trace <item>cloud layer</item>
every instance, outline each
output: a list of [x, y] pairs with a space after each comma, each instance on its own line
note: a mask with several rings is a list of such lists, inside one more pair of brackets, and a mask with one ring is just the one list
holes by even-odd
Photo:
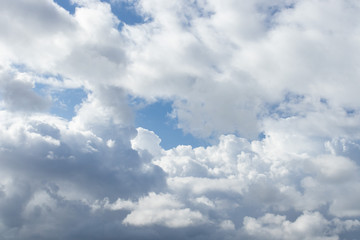
[[[0, 94], [0, 239], [285, 239], [356, 239], [360, 232], [360, 184], [359, 163], [360, 149], [359, 106], [359, 5], [357, 1], [314, 0], [232, 1], [202, 0], [198, 1], [136, 0], [127, 2], [144, 21], [133, 25], [122, 22], [112, 11], [121, 5], [121, 1], [71, 0], [76, 8], [73, 15], [52, 0], [14, 1], [0, 0]], [[139, 107], [137, 100], [145, 105], [160, 101], [172, 101], [171, 116], [182, 131], [210, 142], [208, 147], [179, 146], [163, 150], [156, 132], [134, 125], [134, 118]], [[62, 104], [61, 92], [69, 89], [82, 90], [87, 96], [74, 107], [75, 115], [67, 119], [60, 117], [53, 108]]]

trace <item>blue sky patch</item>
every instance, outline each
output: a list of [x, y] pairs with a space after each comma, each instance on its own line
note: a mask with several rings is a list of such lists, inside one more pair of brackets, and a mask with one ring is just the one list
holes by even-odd
[[54, 0], [54, 2], [58, 4], [58, 5], [62, 7], [66, 10], [71, 14], [74, 14], [75, 12], [76, 4], [73, 4], [69, 1], [71, 0]]
[[77, 105], [81, 104], [86, 97], [87, 97], [87, 93], [82, 89], [80, 88], [76, 88], [78, 89], [66, 89], [58, 91], [52, 93], [53, 103], [51, 110], [51, 113], [62, 117], [69, 120], [76, 115], [76, 111], [75, 110]]
[[103, 2], [106, 2], [110, 3], [113, 14], [117, 16], [118, 19], [127, 24], [130, 25], [140, 24], [145, 22], [145, 19], [136, 12], [134, 5], [129, 2], [125, 1], [118, 1], [114, 3], [111, 4], [109, 0], [103, 0]]
[[184, 134], [182, 130], [176, 127], [177, 121], [169, 116], [172, 110], [172, 102], [166, 101], [159, 101], [140, 109], [136, 113], [136, 117], [135, 121], [136, 127], [142, 127], [155, 132], [162, 140], [160, 144], [164, 149], [169, 149], [175, 147], [179, 145], [190, 145], [194, 147], [205, 146], [209, 144], [204, 140], [198, 139], [189, 134]]
[[62, 117], [70, 121], [76, 114], [75, 107], [80, 104], [81, 104], [83, 100], [87, 98], [87, 93], [83, 89], [79, 88], [73, 89], [57, 89], [51, 88], [47, 85], [43, 84], [38, 84], [38, 82], [35, 86], [34, 91], [38, 93], [39, 95], [44, 96], [51, 96], [52, 100], [52, 105], [50, 111], [51, 114]]
[[[145, 22], [145, 19], [137, 13], [134, 6], [131, 2], [123, 1], [112, 2], [109, 0], [102, 0], [102, 2], [105, 2], [110, 4], [111, 5], [111, 9], [114, 15], [116, 15], [118, 19], [122, 22], [119, 27], [121, 28], [123, 25], [123, 23], [130, 25], [140, 24]], [[70, 0], [55, 0], [53, 1], [66, 10], [71, 14], [75, 13], [76, 4], [72, 4]]]

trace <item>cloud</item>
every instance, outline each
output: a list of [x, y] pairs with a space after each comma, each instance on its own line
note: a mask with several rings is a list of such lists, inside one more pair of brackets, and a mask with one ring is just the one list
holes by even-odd
[[[0, 198], [2, 212], [1, 219], [4, 235], [10, 229], [14, 229], [8, 239], [35, 236], [40, 224], [50, 218], [48, 224], [44, 225], [44, 233], [39, 237], [52, 238], [46, 232], [52, 229], [56, 232], [64, 229], [67, 223], [79, 227], [78, 221], [83, 222], [82, 217], [93, 219], [98, 219], [99, 215], [91, 213], [91, 205], [95, 200], [107, 198], [113, 201], [119, 197], [128, 198], [140, 197], [150, 191], [160, 191], [165, 184], [165, 176], [162, 170], [146, 160], [140, 158], [136, 151], [129, 148], [130, 143], [124, 144], [126, 138], [130, 141], [129, 131], [125, 128], [117, 128], [117, 135], [120, 139], [114, 138], [115, 145], [110, 149], [106, 144], [106, 140], [96, 135], [90, 130], [81, 130], [74, 128], [65, 120], [44, 115], [34, 116], [25, 119], [2, 111], [1, 116], [2, 121], [1, 134], [1, 184], [2, 194]], [[68, 238], [73, 239], [77, 235], [69, 235]], [[30, 231], [32, 224], [35, 224], [35, 229]], [[55, 225], [60, 227], [54, 229]]]
[[40, 96], [33, 91], [33, 84], [30, 78], [30, 82], [27, 75], [19, 73], [13, 72], [3, 69], [0, 73], [0, 85], [1, 89], [0, 91], [0, 95], [2, 102], [1, 104], [3, 108], [8, 109], [12, 111], [32, 112], [45, 111], [49, 109], [50, 105], [50, 100], [44, 97]]
[[255, 239], [327, 239], [339, 239], [339, 233], [343, 228], [347, 228], [349, 230], [359, 225], [359, 221], [348, 220], [348, 221], [340, 223], [337, 218], [332, 221], [326, 220], [319, 212], [305, 212], [293, 222], [286, 220], [286, 217], [278, 215], [268, 214], [257, 219], [249, 217], [244, 217], [244, 229], [246, 233]]
[[[51, 0], [27, 1], [1, 1], [3, 6], [0, 10], [0, 75], [0, 235], [5, 239], [116, 239], [120, 238], [138, 239], [353, 239], [359, 235], [359, 156], [360, 152], [358, 80], [359, 50], [359, 4], [355, 1], [261, 0], [251, 1], [175, 1], [153, 0], [128, 2], [145, 21], [132, 25], [123, 24], [112, 11], [111, 1], [75, 0], [75, 12], [71, 14]], [[178, 146], [166, 151], [159, 146], [161, 140], [157, 133], [134, 124], [136, 106], [129, 104], [129, 99], [137, 99], [146, 104], [165, 100], [172, 103], [171, 115], [183, 131], [209, 141], [209, 147]], [[86, 98], [77, 102], [72, 119], [63, 119], [50, 109], [56, 101], [53, 88], [84, 90]], [[46, 94], [38, 90], [39, 83]]]
[[166, 227], [174, 228], [192, 226], [202, 223], [206, 221], [200, 212], [192, 211], [188, 208], [184, 208], [183, 204], [175, 199], [171, 195], [167, 194], [163, 195], [157, 195], [151, 192], [148, 197], [140, 199], [137, 208], [128, 215], [126, 217], [123, 222], [126, 224], [129, 224], [139, 226], [158, 224], [168, 226]]
[[[173, 115], [178, 118], [180, 128], [201, 137], [218, 136], [224, 133], [237, 132], [243, 136], [252, 138], [256, 137], [261, 127], [257, 123], [257, 116], [263, 114], [263, 109], [283, 101], [286, 94], [291, 93], [326, 99], [336, 107], [351, 107], [358, 99], [351, 86], [357, 86], [356, 67], [358, 45], [352, 40], [357, 38], [357, 26], [353, 26], [351, 22], [356, 22], [358, 5], [349, 2], [339, 3], [335, 1], [317, 2], [301, 1], [274, 1], [267, 3], [256, 1], [251, 3], [228, 1], [218, 3], [214, 1], [167, 3], [163, 1], [139, 1], [141, 12], [152, 16], [153, 20], [147, 24], [126, 27], [134, 43], [134, 54], [129, 56], [131, 64], [127, 68], [132, 79], [124, 84], [136, 94], [152, 99], [156, 96], [166, 98], [175, 99]], [[333, 19], [342, 19], [341, 23]], [[342, 64], [350, 60], [351, 64]]]
[[339, 239], [338, 235], [336, 234], [336, 230], [331, 230], [331, 223], [324, 219], [322, 215], [317, 212], [314, 213], [306, 212], [299, 217], [293, 222], [288, 221], [284, 216], [269, 214], [257, 219], [246, 217], [244, 220], [244, 228], [246, 232], [250, 235], [255, 237], [255, 239], [317, 239], [326, 240]]
[[[355, 203], [359, 200], [357, 194], [350, 194], [358, 187], [359, 179], [356, 173], [357, 166], [356, 159], [351, 159], [346, 156], [352, 143], [343, 141], [345, 152], [333, 153], [323, 146], [331, 144], [323, 139], [316, 139], [309, 137], [300, 138], [292, 133], [270, 133], [261, 141], [251, 141], [231, 135], [222, 136], [218, 144], [205, 148], [201, 147], [181, 146], [165, 151], [160, 155], [155, 155], [154, 163], [160, 166], [169, 176], [167, 182], [169, 191], [185, 204], [197, 210], [212, 223], [214, 229], [225, 229], [230, 233], [249, 239], [337, 239], [345, 233], [355, 236], [358, 231], [358, 220], [354, 221], [351, 230], [342, 227], [354, 220], [347, 219], [357, 218], [358, 207]], [[148, 146], [150, 151], [154, 146], [145, 144], [141, 146]]]
[[162, 150], [160, 146], [161, 139], [152, 131], [139, 127], [138, 129], [137, 127], [137, 136], [133, 139], [131, 141], [132, 148], [139, 151], [145, 150], [153, 156], [158, 156], [162, 154]]

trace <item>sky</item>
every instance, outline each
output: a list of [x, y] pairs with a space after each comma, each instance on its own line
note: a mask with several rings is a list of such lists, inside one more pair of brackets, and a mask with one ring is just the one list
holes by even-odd
[[354, 240], [360, 237], [360, 80], [360, 3], [355, 0], [176, 0], [0, 0], [0, 238], [6, 240], [39, 240], [66, 239], [73, 240], [160, 239], [205, 240], [217, 239], [234, 240]]

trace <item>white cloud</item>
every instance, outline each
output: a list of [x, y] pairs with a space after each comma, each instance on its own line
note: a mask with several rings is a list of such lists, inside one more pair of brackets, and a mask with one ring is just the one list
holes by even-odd
[[137, 136], [133, 139], [131, 141], [132, 148], [138, 151], [146, 151], [154, 156], [158, 156], [162, 154], [162, 150], [160, 146], [161, 139], [152, 131], [139, 127], [138, 129], [137, 127]]
[[[138, 95], [152, 99], [157, 96], [176, 99], [173, 112], [179, 121], [179, 127], [198, 136], [205, 137], [238, 131], [243, 136], [254, 137], [259, 129], [256, 118], [257, 114], [262, 114], [263, 104], [272, 104], [280, 102], [287, 92], [327, 99], [335, 107], [354, 106], [358, 95], [351, 89], [358, 84], [356, 67], [358, 46], [354, 41], [357, 37], [357, 25], [353, 25], [358, 16], [356, 3], [331, 1], [274, 1], [268, 4], [263, 1], [244, 2], [224, 1], [220, 3], [211, 1], [192, 3], [184, 2], [170, 3], [162, 1], [140, 1], [140, 6], [143, 11], [153, 17], [153, 21], [147, 24], [127, 27], [130, 36], [134, 41], [134, 51], [130, 57], [131, 63], [128, 67], [130, 80], [124, 84]], [[342, 19], [340, 23], [333, 19]]]
[[[287, 214], [293, 211], [299, 213], [303, 211], [320, 211], [324, 214], [344, 218], [358, 216], [358, 208], [356, 204], [359, 197], [355, 190], [359, 184], [359, 178], [356, 172], [357, 166], [355, 161], [347, 157], [339, 155], [326, 155], [325, 140], [302, 136], [301, 138], [295, 135], [277, 132], [271, 133], [261, 141], [248, 142], [244, 139], [229, 135], [221, 137], [219, 144], [204, 148], [200, 147], [194, 149], [188, 146], [182, 146], [166, 151], [162, 157], [155, 158], [154, 163], [162, 167], [170, 176], [167, 181], [169, 189], [183, 197], [185, 202], [188, 197], [194, 198], [193, 203], [204, 212], [211, 211], [222, 212], [221, 217], [217, 216], [211, 221], [226, 221], [230, 218], [235, 226], [242, 226], [241, 219], [252, 219], [247, 214], [254, 214], [254, 212], [269, 213], [271, 217], [272, 212]], [[266, 227], [260, 224], [254, 231], [253, 235], [260, 239], [266, 235], [270, 239], [287, 239], [298, 230], [280, 228], [266, 230]], [[316, 237], [320, 239], [336, 239], [340, 232], [327, 236], [321, 227], [312, 230], [309, 237], [307, 229], [293, 239], [302, 239]], [[302, 224], [307, 218], [299, 217], [294, 227]], [[320, 216], [325, 221], [335, 221], [333, 217], [327, 218]], [[343, 142], [345, 150], [352, 144]], [[236, 217], [232, 214], [233, 210], [237, 212]], [[263, 235], [255, 233], [265, 231]], [[285, 221], [286, 215], [280, 218]], [[268, 236], [270, 231], [272, 235]], [[296, 142], [295, 146], [291, 145]], [[247, 227], [251, 228], [251, 224]]]
[[257, 239], [306, 239], [329, 240], [335, 240], [339, 239], [339, 238], [335, 231], [331, 231], [331, 227], [330, 222], [325, 219], [320, 213], [316, 212], [312, 213], [310, 212], [306, 212], [300, 216], [293, 222], [288, 221], [284, 216], [275, 215], [271, 214], [267, 214], [264, 216], [257, 219], [248, 217], [244, 218], [244, 227], [245, 231], [251, 236], [253, 236]]
[[[111, 6], [103, 0], [77, 0], [73, 16], [51, 0], [28, 1], [20, 0], [0, 0], [0, 53], [0, 234], [6, 239], [116, 239], [120, 236], [131, 239], [351, 239], [359, 235], [360, 197], [359, 156], [360, 152], [359, 111], [359, 3], [355, 1], [315, 0], [232, 1], [181, 1], [151, 0], [129, 1], [144, 19], [144, 23], [119, 27], [120, 21], [111, 11]], [[129, 96], [149, 102], [167, 100], [172, 102], [172, 115], [183, 131], [211, 141], [212, 145], [205, 147], [178, 146], [166, 151], [159, 146], [161, 139], [153, 131], [134, 126], [134, 112], [128, 101]], [[34, 88], [38, 82], [47, 87], [82, 88], [88, 97], [77, 105], [74, 118], [66, 120], [46, 112], [56, 98], [39, 95]], [[256, 140], [260, 131], [265, 138]]]
[[138, 205], [129, 215], [127, 215], [123, 222], [126, 224], [129, 224], [139, 226], [151, 225], [155, 224], [162, 225], [173, 228], [192, 226], [203, 223], [207, 221], [205, 217], [201, 213], [197, 211], [193, 211], [189, 208], [185, 208], [182, 203], [178, 201], [172, 196], [168, 194], [162, 194], [158, 195], [154, 193], [150, 193], [148, 197], [140, 198]]

